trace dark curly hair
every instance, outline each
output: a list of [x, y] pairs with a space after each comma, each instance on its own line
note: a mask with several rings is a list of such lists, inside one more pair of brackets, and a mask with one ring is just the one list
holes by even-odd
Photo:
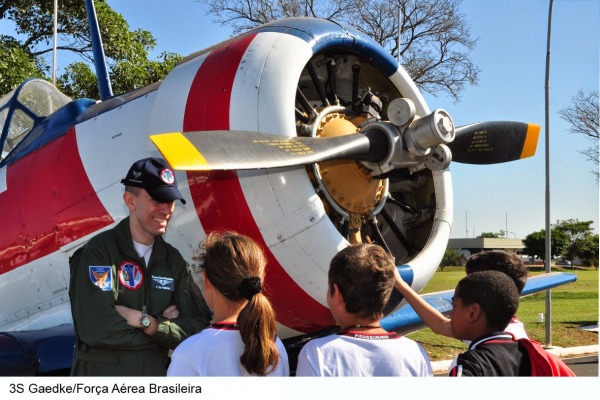
[[488, 326], [492, 329], [503, 331], [517, 311], [519, 303], [519, 294], [516, 287], [511, 279], [505, 273], [489, 270], [491, 271], [480, 271], [469, 274], [460, 280], [455, 290], [454, 296], [460, 298], [465, 306], [477, 303], [486, 317]]
[[465, 268], [467, 274], [480, 271], [492, 270], [502, 272], [509, 276], [514, 282], [520, 295], [527, 281], [528, 273], [527, 267], [523, 263], [519, 255], [511, 251], [501, 250], [490, 250], [481, 252], [474, 254], [467, 259]]

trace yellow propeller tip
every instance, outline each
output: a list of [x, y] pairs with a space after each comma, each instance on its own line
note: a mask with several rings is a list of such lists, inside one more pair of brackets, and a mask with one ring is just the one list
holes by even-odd
[[531, 157], [535, 154], [537, 146], [539, 135], [541, 129], [540, 125], [529, 123], [527, 129], [527, 131], [523, 148], [520, 159]]
[[193, 170], [210, 171], [209, 164], [202, 154], [196, 148], [181, 132], [166, 133], [150, 135], [150, 139], [155, 145], [173, 169], [180, 170]]

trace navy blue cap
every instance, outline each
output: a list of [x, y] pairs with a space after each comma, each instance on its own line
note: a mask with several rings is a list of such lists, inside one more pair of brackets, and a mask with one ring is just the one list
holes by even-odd
[[120, 181], [125, 185], [130, 186], [144, 188], [154, 200], [162, 203], [166, 203], [179, 200], [184, 204], [187, 202], [178, 190], [175, 175], [173, 171], [164, 159], [151, 157], [136, 161], [129, 170], [125, 178]]

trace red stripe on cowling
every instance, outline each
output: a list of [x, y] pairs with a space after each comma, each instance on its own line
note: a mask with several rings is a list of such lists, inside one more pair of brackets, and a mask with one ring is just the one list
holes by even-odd
[[[262, 246], [268, 259], [265, 288], [277, 315], [277, 320], [283, 325], [302, 332], [307, 332], [334, 324], [329, 310], [310, 296], [289, 276], [269, 249], [264, 241], [246, 200], [236, 173], [232, 171], [188, 172], [188, 179], [191, 193], [198, 215], [206, 233], [216, 230], [230, 229], [249, 236]], [[226, 130], [230, 128], [229, 117], [231, 92], [235, 76], [244, 53], [256, 35], [246, 35], [212, 51], [200, 67], [193, 81], [186, 106], [183, 126], [185, 131], [218, 130]]]
[[7, 171], [7, 190], [0, 194], [0, 204], [2, 204], [2, 235], [0, 235], [0, 275], [59, 250], [63, 246], [73, 241], [90, 234], [112, 223], [112, 219], [98, 198], [88, 178], [80, 157], [76, 141], [75, 129], [73, 127], [69, 132], [8, 166]]

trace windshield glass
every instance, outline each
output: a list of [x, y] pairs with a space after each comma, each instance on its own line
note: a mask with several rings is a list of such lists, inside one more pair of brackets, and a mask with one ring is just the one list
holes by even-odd
[[58, 89], [48, 82], [40, 79], [33, 79], [25, 82], [15, 89], [0, 99], [0, 142], [2, 149], [2, 154], [1, 159], [4, 159], [36, 124], [55, 111], [71, 101], [69, 97], [61, 93]]

